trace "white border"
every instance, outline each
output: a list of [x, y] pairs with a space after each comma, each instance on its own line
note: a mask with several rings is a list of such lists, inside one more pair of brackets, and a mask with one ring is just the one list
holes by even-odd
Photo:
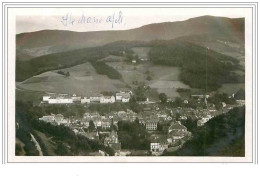
[[[8, 20], [8, 84], [6, 84], [8, 87], [8, 153], [8, 162], [252, 162], [252, 154], [253, 156], [252, 147], [252, 112], [253, 108], [252, 107], [252, 91], [253, 93], [252, 84], [252, 50], [252, 20], [252, 15], [245, 10], [246, 14], [245, 18], [246, 28], [245, 26], [246, 39], [245, 37], [246, 45], [245, 43], [246, 51], [245, 59], [246, 71], [246, 136], [245, 134], [246, 142], [246, 157], [86, 157], [77, 156], [73, 157], [60, 157], [56, 156], [50, 157], [19, 156], [15, 156], [14, 152], [15, 148], [15, 132], [15, 89], [15, 55], [15, 10], [13, 13], [14, 8], [10, 9], [9, 7]], [[153, 5], [145, 5], [145, 7], [153, 7]], [[171, 5], [171, 7], [178, 7], [178, 5]], [[191, 5], [185, 5], [185, 7], [191, 7]], [[69, 7], [73, 7], [73, 5], [69, 5]], [[109, 6], [113, 7], [116, 5], [111, 5]], [[52, 4], [48, 6], [53, 7]], [[158, 7], [160, 5], [154, 5]], [[131, 5], [134, 6], [139, 6], [137, 5]], [[38, 5], [37, 7], [42, 7]], [[92, 6], [86, 5], [90, 7]], [[104, 5], [100, 5], [101, 7]]]

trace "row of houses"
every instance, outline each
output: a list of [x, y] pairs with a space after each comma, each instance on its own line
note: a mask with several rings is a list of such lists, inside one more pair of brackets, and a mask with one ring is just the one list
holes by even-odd
[[75, 94], [71, 95], [73, 96], [66, 94], [62, 94], [50, 93], [46, 95], [43, 96], [43, 103], [54, 104], [66, 104], [79, 103], [83, 104], [90, 103], [100, 103], [105, 104], [109, 103], [122, 102], [124, 103], [129, 102], [132, 92], [130, 91], [125, 92], [121, 91], [122, 92], [119, 92], [114, 95], [109, 96], [105, 96], [102, 94], [93, 95], [88, 97], [84, 96], [82, 97]]

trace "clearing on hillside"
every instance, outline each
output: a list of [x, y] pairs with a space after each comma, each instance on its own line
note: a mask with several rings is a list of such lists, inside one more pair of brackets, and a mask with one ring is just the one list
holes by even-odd
[[51, 71], [32, 77], [25, 81], [20, 83], [17, 88], [21, 88], [25, 90], [38, 91], [60, 93], [66, 93], [71, 94], [75, 93], [79, 95], [83, 95], [87, 96], [99, 93], [103, 91], [109, 91], [114, 92], [118, 91], [122, 88], [125, 88], [126, 86], [123, 82], [119, 80], [115, 80], [111, 79], [104, 75], [97, 74], [95, 70], [90, 63], [85, 63], [76, 66], [59, 70], [65, 72], [63, 73], [69, 72], [71, 76], [67, 77], [57, 73], [58, 70]]

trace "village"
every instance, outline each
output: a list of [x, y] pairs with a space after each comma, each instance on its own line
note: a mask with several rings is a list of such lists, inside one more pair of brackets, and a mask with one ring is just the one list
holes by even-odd
[[[237, 100], [237, 105], [231, 105], [221, 102], [221, 109], [217, 110], [214, 104], [207, 103], [208, 95], [193, 95], [188, 99], [182, 99], [183, 106], [174, 108], [170, 108], [167, 106], [160, 106], [160, 103], [150, 103], [150, 101], [138, 103], [143, 104], [143, 111], [136, 113], [130, 109], [117, 111], [113, 111], [103, 114], [89, 111], [84, 113], [83, 117], [79, 117], [73, 116], [66, 118], [61, 114], [56, 114], [46, 115], [40, 118], [41, 121], [54, 125], [63, 125], [68, 127], [76, 134], [82, 135], [89, 139], [98, 141], [104, 145], [112, 148], [117, 156], [127, 155], [131, 155], [131, 150], [125, 150], [121, 148], [121, 143], [118, 137], [118, 124], [120, 121], [133, 122], [137, 122], [144, 127], [146, 131], [150, 134], [150, 149], [146, 151], [148, 155], [160, 155], [165, 151], [175, 151], [182, 147], [184, 143], [192, 137], [192, 134], [183, 123], [188, 119], [195, 121], [197, 125], [194, 127], [202, 127], [211, 119], [230, 110], [235, 107], [244, 105], [244, 100]], [[126, 92], [119, 92], [114, 95], [109, 96], [105, 96], [101, 94], [88, 97], [82, 97], [75, 94], [71, 96], [62, 94], [49, 94], [43, 97], [43, 103], [52, 104], [92, 104], [112, 104], [116, 102], [127, 103], [131, 99], [132, 91]], [[195, 100], [200, 104], [205, 106], [197, 107], [196, 109], [186, 106], [191, 100]], [[102, 156], [106, 155], [105, 152], [100, 151], [92, 154]]]

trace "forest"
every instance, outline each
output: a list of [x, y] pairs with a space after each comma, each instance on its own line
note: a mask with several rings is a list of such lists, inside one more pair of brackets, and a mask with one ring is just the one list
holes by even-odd
[[228, 56], [222, 54], [209, 49], [206, 47], [199, 46], [192, 43], [177, 40], [170, 43], [162, 43], [154, 44], [149, 53], [149, 57], [153, 64], [160, 65], [165, 65], [172, 66], [181, 67], [180, 80], [194, 88], [199, 88], [203, 89], [207, 88], [209, 91], [218, 89], [223, 83], [228, 83], [230, 82], [235, 83], [244, 82], [244, 77], [236, 75], [235, 73], [230, 71], [242, 69], [240, 65], [238, 60], [232, 57]]

